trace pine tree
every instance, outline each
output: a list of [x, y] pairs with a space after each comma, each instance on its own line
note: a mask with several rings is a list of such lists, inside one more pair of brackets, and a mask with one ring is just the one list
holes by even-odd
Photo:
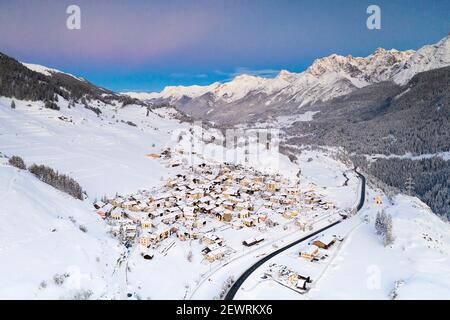
[[375, 228], [377, 232], [377, 234], [382, 235], [384, 235], [385, 231], [385, 226], [387, 218], [386, 214], [384, 210], [380, 211], [382, 212], [378, 212], [376, 217], [375, 224]]
[[394, 241], [393, 229], [393, 225], [392, 218], [390, 214], [386, 214], [385, 210], [380, 211], [382, 212], [378, 212], [376, 217], [375, 224], [375, 228], [378, 234], [382, 236], [384, 245], [387, 246], [391, 245]]
[[12, 156], [9, 160], [9, 164], [17, 168], [24, 170], [26, 169], [26, 166], [22, 158], [18, 156]]

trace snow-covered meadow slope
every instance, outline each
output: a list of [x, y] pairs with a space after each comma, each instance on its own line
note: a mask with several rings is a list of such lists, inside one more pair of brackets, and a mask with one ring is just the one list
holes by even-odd
[[450, 230], [448, 223], [443, 222], [424, 204], [416, 198], [400, 195], [393, 198], [393, 203], [385, 206], [386, 212], [392, 215], [395, 239], [393, 245], [385, 247], [380, 236], [376, 235], [374, 227], [375, 216], [379, 209], [374, 205], [368, 207], [362, 214], [368, 214], [370, 222], [357, 225], [348, 233], [347, 238], [339, 252], [315, 288], [306, 296], [311, 299], [450, 299]]
[[106, 234], [106, 226], [100, 217], [91, 214], [90, 204], [73, 198], [38, 180], [28, 172], [6, 165], [6, 159], [0, 159], [0, 197], [2, 204], [0, 208], [0, 275], [0, 298], [5, 299], [73, 299], [87, 297], [95, 299], [101, 297], [103, 293], [114, 289], [110, 287], [115, 282], [111, 280], [117, 258], [122, 250], [118, 242]]
[[20, 101], [15, 99], [16, 109], [10, 109], [11, 98], [0, 98], [0, 152], [8, 156], [17, 155], [22, 157], [29, 166], [34, 163], [47, 165], [76, 179], [83, 187], [92, 199], [117, 193], [128, 193], [144, 187], [151, 187], [160, 183], [161, 178], [167, 176], [168, 170], [158, 162], [147, 157], [148, 153], [157, 152], [177, 142], [173, 140], [173, 132], [184, 126], [170, 117], [170, 110], [156, 110], [147, 116], [147, 110], [141, 106], [131, 105], [124, 108], [117, 107], [98, 102], [93, 104], [102, 109], [102, 114], [98, 116], [80, 104], [68, 109], [66, 100], [60, 97], [58, 104], [62, 109], [58, 111], [44, 108], [42, 102]]

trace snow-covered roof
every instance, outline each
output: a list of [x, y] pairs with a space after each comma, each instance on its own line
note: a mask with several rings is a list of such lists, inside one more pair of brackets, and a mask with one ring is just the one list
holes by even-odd
[[319, 248], [317, 246], [313, 245], [308, 245], [308, 246], [304, 248], [301, 252], [305, 254], [311, 255], [315, 254], [318, 250]]
[[330, 245], [333, 241], [335, 241], [336, 238], [334, 236], [330, 235], [325, 235], [323, 236], [318, 238], [313, 241], [319, 241], [326, 245]]

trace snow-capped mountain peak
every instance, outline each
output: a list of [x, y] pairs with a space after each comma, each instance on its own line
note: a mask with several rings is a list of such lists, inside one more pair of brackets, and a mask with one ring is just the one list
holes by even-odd
[[[317, 59], [304, 72], [296, 73], [283, 70], [274, 78], [266, 78], [244, 74], [236, 76], [233, 80], [223, 83], [216, 83], [206, 86], [187, 86], [167, 87], [159, 93], [143, 94], [130, 94], [131, 96], [151, 100], [165, 101], [177, 105], [190, 105], [196, 108], [201, 105], [211, 107], [224, 106], [230, 104], [250, 105], [261, 104], [261, 94], [265, 97], [264, 107], [272, 106], [278, 107], [294, 103], [300, 106], [328, 100], [347, 94], [358, 88], [384, 81], [394, 81], [402, 86], [418, 73], [450, 65], [450, 35], [433, 45], [427, 45], [417, 51], [411, 50], [401, 51], [394, 49], [377, 48], [373, 53], [365, 57], [344, 56], [336, 54]], [[195, 99], [202, 97], [202, 103], [196, 103]]]
[[403, 64], [401, 69], [398, 73], [394, 75], [393, 80], [397, 83], [403, 85], [407, 83], [415, 74], [443, 67], [450, 66], [450, 34], [433, 45], [426, 45], [413, 54], [408, 61]]

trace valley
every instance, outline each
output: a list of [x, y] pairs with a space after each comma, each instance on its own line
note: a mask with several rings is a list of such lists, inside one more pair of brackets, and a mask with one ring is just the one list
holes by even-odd
[[[444, 299], [450, 297], [450, 228], [445, 218], [448, 214], [448, 120], [449, 36], [416, 52], [379, 49], [366, 58], [334, 56], [319, 59], [303, 73], [280, 72], [274, 79], [240, 74], [230, 82], [188, 87], [169, 87], [159, 93], [117, 93], [95, 86], [86, 80], [50, 68], [22, 63], [2, 54], [0, 68], [0, 255], [0, 297], [6, 299], [193, 299]], [[76, 198], [32, 171], [33, 164], [45, 166], [76, 181], [84, 191]], [[416, 189], [407, 191], [403, 183], [411, 177]], [[12, 157], [23, 159], [23, 168], [11, 161]]]

